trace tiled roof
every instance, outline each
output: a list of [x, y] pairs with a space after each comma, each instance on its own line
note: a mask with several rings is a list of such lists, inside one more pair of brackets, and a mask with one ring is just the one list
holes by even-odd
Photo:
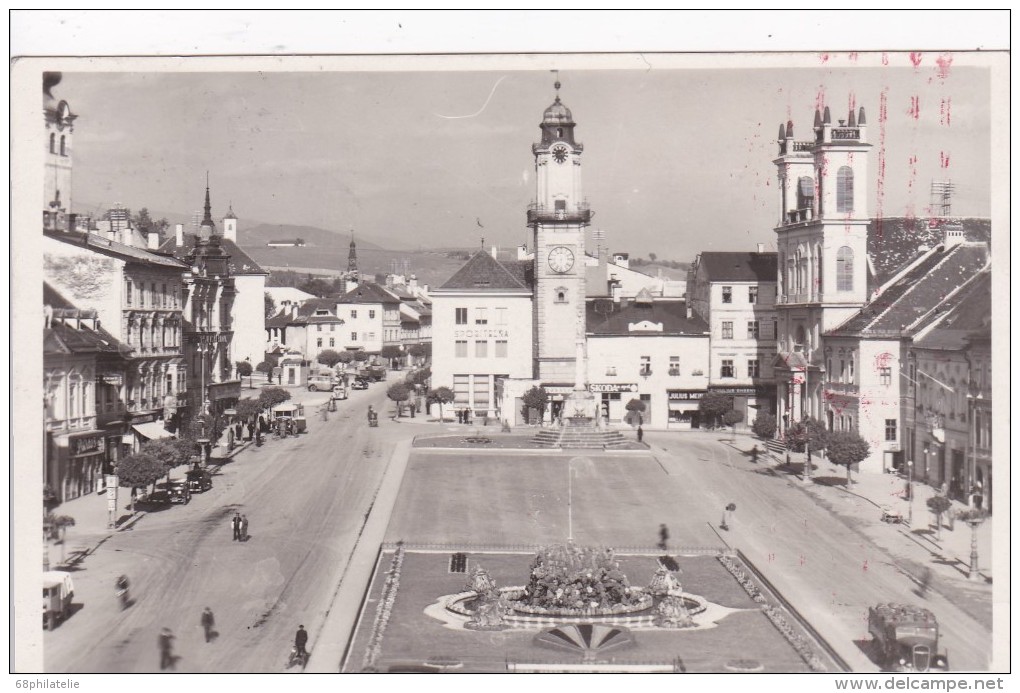
[[284, 309], [277, 313], [277, 314], [266, 320], [265, 325], [268, 328], [285, 327], [292, 323], [291, 311]]
[[[709, 325], [695, 313], [688, 319], [686, 303], [682, 301], [663, 301], [616, 303], [606, 299], [597, 299], [586, 303], [587, 333], [593, 335], [625, 335], [635, 337], [642, 336], [685, 335], [707, 336]], [[633, 331], [630, 326], [643, 322], [662, 325], [662, 331]]]
[[47, 282], [43, 281], [43, 303], [55, 309], [75, 309], [74, 305]]
[[959, 350], [965, 348], [971, 338], [982, 338], [990, 330], [991, 308], [991, 289], [990, 272], [982, 272], [969, 283], [958, 302], [947, 312], [942, 313], [943, 317], [935, 326], [922, 337], [914, 341], [914, 345], [920, 348], [933, 349]]
[[399, 303], [399, 298], [380, 285], [369, 282], [361, 282], [355, 288], [335, 300], [335, 302], [346, 304], [378, 303], [389, 304]]
[[174, 258], [152, 252], [147, 250], [126, 245], [108, 239], [97, 234], [87, 234], [78, 232], [43, 231], [47, 237], [72, 245], [80, 247], [128, 262], [160, 266], [177, 270], [184, 270], [187, 266]]
[[702, 252], [700, 259], [700, 265], [709, 281], [715, 282], [722, 281], [747, 282], [777, 282], [777, 253], [771, 252], [762, 253], [746, 252]]
[[[44, 353], [109, 353], [113, 354], [130, 353], [131, 349], [123, 346], [119, 341], [103, 328], [93, 329], [86, 324], [76, 326], [62, 322], [56, 315], [49, 328], [44, 328]], [[55, 313], [86, 315], [94, 319], [95, 310], [80, 310], [44, 281], [44, 304], [54, 309]]]
[[[229, 256], [228, 269], [231, 275], [269, 275], [253, 259], [234, 242], [224, 237], [220, 237], [220, 244], [225, 254]], [[186, 263], [189, 256], [197, 244], [198, 237], [194, 234], [184, 234], [183, 245], [177, 247], [175, 238], [169, 239], [160, 246], [160, 252], [169, 254]]]
[[489, 253], [479, 250], [448, 280], [438, 290], [522, 291], [532, 291], [531, 269], [532, 263], [528, 261], [497, 261]]
[[[867, 234], [867, 252], [875, 271], [874, 284], [869, 290], [880, 286], [890, 279], [913, 258], [917, 257], [919, 247], [923, 245], [932, 248], [942, 243], [944, 239], [943, 226], [947, 220], [939, 219], [894, 217], [882, 219], [873, 219], [869, 224]], [[990, 244], [991, 238], [990, 219], [965, 218], [951, 221], [962, 224], [966, 241], [983, 241]]]
[[826, 334], [834, 336], [896, 334], [916, 329], [927, 323], [918, 323], [925, 316], [937, 317], [934, 309], [947, 310], [964, 296], [952, 294], [986, 265], [988, 257], [987, 247], [982, 243], [965, 243], [946, 250], [937, 247], [927, 257], [849, 319]]

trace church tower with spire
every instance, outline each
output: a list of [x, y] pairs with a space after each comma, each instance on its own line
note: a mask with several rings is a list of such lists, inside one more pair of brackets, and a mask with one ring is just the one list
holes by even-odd
[[585, 229], [590, 223], [592, 214], [582, 193], [581, 178], [583, 145], [574, 138], [575, 123], [569, 108], [561, 102], [559, 91], [561, 84], [557, 78], [555, 100], [544, 112], [540, 126], [541, 138], [532, 147], [535, 164], [536, 195], [527, 212], [527, 222], [533, 233], [535, 290], [533, 317], [535, 377], [545, 384], [584, 386], [584, 374], [580, 373], [585, 335]]

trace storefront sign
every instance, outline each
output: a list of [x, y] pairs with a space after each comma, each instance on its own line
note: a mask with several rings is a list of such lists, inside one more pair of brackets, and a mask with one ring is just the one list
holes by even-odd
[[710, 386], [710, 390], [715, 393], [726, 395], [739, 396], [747, 396], [766, 397], [774, 395], [775, 391], [775, 387], [765, 386]]
[[509, 331], [504, 328], [484, 328], [482, 329], [475, 329], [455, 330], [454, 334], [455, 338], [498, 338], [509, 339]]
[[621, 384], [615, 383], [591, 383], [588, 387], [589, 391], [593, 393], [634, 393], [638, 392], [638, 385], [635, 383], [625, 383]]
[[700, 399], [705, 395], [705, 391], [670, 390], [668, 390], [667, 393], [669, 401], [683, 401], [696, 400]]
[[551, 395], [562, 395], [569, 394], [573, 392], [573, 386], [543, 386], [546, 392]]
[[123, 383], [123, 374], [119, 373], [107, 373], [100, 376], [101, 381], [106, 385], [117, 386], [121, 386]]
[[103, 447], [103, 435], [93, 435], [76, 438], [70, 440], [71, 456], [79, 456], [97, 454], [101, 452]]

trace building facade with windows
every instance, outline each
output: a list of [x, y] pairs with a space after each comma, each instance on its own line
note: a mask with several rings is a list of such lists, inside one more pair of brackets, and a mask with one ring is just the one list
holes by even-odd
[[384, 346], [392, 346], [399, 347], [401, 343], [401, 326], [400, 299], [394, 294], [378, 284], [367, 282], [360, 282], [337, 300], [336, 315], [345, 322], [343, 345], [346, 350], [363, 350], [371, 354], [379, 354]]
[[704, 252], [697, 257], [689, 272], [687, 295], [692, 311], [708, 323], [711, 336], [711, 362], [709, 368], [709, 390], [732, 396], [735, 410], [744, 414], [744, 422], [750, 424], [760, 410], [773, 414], [775, 407], [775, 380], [773, 370], [778, 322], [775, 310], [777, 254], [765, 251], [760, 244], [756, 252]]
[[[432, 360], [432, 387], [449, 386], [455, 394], [454, 408], [469, 408], [479, 416], [489, 416], [515, 423], [521, 407], [508, 404], [515, 401], [513, 393], [503, 399], [504, 389], [511, 380], [531, 382], [533, 375], [532, 291], [530, 285], [530, 262], [501, 261], [484, 251], [479, 251], [446, 282], [432, 292]], [[501, 398], [508, 403], [501, 406]]]
[[[644, 402], [646, 407], [640, 419], [643, 426], [684, 430], [702, 426], [698, 405], [709, 387], [710, 339], [708, 324], [700, 317], [689, 312], [684, 301], [656, 299], [645, 292], [630, 300], [595, 299], [589, 302], [587, 308], [587, 387], [596, 399], [600, 415], [611, 424], [625, 423], [626, 405], [633, 399]], [[560, 413], [554, 405], [552, 413], [554, 417]]]
[[188, 390], [188, 369], [183, 357], [184, 331], [184, 290], [182, 276], [188, 267], [175, 259], [123, 244], [95, 234], [53, 231], [43, 233], [43, 268], [45, 280], [71, 303], [85, 310], [94, 310], [102, 328], [122, 345], [123, 361], [97, 373], [96, 398], [96, 423], [105, 434], [108, 465], [114, 465], [121, 455], [134, 449], [139, 441], [163, 435], [164, 427], [174, 428], [175, 417], [185, 403]]

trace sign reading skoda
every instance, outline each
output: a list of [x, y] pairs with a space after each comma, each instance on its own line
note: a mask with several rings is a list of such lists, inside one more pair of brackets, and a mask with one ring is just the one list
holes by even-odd
[[638, 385], [635, 383], [591, 383], [588, 390], [593, 393], [638, 393]]

